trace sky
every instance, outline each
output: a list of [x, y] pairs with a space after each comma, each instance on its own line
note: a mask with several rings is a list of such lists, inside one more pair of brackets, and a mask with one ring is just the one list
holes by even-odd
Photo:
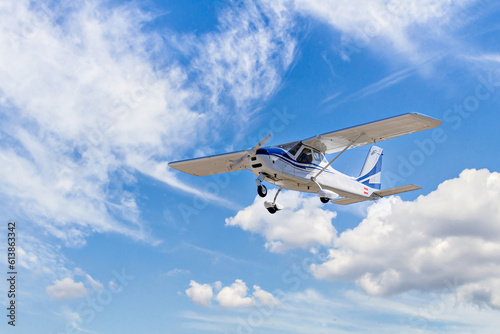
[[[7, 278], [7, 222], [16, 221], [16, 327], [9, 326], [4, 314], [1, 333], [495, 333], [500, 325], [500, 173], [496, 135], [500, 117], [500, 6], [497, 1], [395, 0], [246, 0], [42, 1], [0, 1], [0, 203], [4, 227], [0, 237], [3, 251], [2, 270]], [[384, 149], [382, 189], [415, 183], [422, 190], [349, 206], [322, 204], [317, 195], [282, 190], [278, 200], [286, 208], [270, 216], [256, 190], [254, 174], [244, 171], [198, 178], [169, 168], [167, 162], [250, 148], [271, 132], [270, 145], [276, 145], [355, 125], [414, 111], [443, 120], [441, 127], [377, 144]], [[349, 150], [332, 165], [336, 170], [357, 177], [369, 146]], [[9, 284], [1, 279], [2, 307], [7, 315]], [[269, 197], [278, 189], [268, 184]]]

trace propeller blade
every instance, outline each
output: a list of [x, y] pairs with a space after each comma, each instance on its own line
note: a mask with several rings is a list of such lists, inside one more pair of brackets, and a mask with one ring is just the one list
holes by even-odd
[[253, 151], [255, 152], [263, 146], [263, 145], [272, 135], [270, 132], [265, 138], [260, 141], [257, 145], [252, 148]]

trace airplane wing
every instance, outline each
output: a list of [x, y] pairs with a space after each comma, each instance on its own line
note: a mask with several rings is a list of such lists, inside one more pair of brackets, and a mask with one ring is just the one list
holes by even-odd
[[319, 135], [302, 141], [306, 145], [325, 153], [333, 153], [342, 151], [354, 141], [356, 142], [349, 148], [352, 148], [367, 145], [386, 140], [436, 127], [440, 125], [443, 121], [423, 115], [415, 113], [409, 113], [401, 115], [336, 131]]
[[192, 175], [199, 176], [204, 176], [217, 174], [240, 170], [247, 169], [249, 168], [248, 159], [244, 159], [247, 155], [247, 151], [239, 151], [235, 152], [209, 156], [179, 161], [171, 162], [167, 165], [173, 168]]

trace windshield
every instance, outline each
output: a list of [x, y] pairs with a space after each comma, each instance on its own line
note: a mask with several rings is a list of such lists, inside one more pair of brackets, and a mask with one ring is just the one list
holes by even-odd
[[283, 149], [287, 151], [291, 148], [298, 144], [300, 142], [296, 141], [294, 142], [287, 143], [279, 145], [278, 146], [278, 147]]
[[296, 155], [297, 151], [299, 150], [302, 145], [299, 141], [298, 143], [291, 148], [288, 152], [292, 157]]

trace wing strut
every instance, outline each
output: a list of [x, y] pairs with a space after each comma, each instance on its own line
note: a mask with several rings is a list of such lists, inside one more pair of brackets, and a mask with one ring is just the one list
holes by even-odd
[[353, 145], [355, 144], [355, 142], [365, 133], [361, 133], [355, 140], [351, 141], [351, 143], [343, 149], [340, 153], [336, 155], [334, 159], [333, 159], [324, 167], [314, 176], [310, 178], [314, 182], [316, 182], [316, 178], [327, 168], [341, 155], [348, 149]]

